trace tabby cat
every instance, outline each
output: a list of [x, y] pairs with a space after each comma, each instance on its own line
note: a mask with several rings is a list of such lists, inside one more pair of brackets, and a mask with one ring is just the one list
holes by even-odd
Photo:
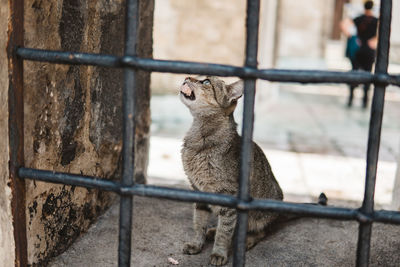
[[[194, 190], [224, 194], [237, 195], [241, 145], [241, 139], [236, 130], [237, 126], [233, 117], [233, 112], [239, 98], [243, 95], [244, 87], [242, 80], [228, 85], [218, 77], [208, 77], [202, 81], [188, 76], [180, 88], [180, 99], [189, 109], [193, 117], [192, 126], [185, 136], [182, 151], [182, 158], [184, 170]], [[236, 210], [224, 207], [195, 203], [194, 208], [194, 228], [195, 234], [192, 241], [184, 245], [183, 252], [187, 254], [196, 254], [201, 251], [207, 235], [215, 233], [213, 249], [210, 258], [210, 264], [219, 266], [227, 263], [236, 221]], [[283, 196], [281, 188], [275, 179], [270, 166], [264, 154], [258, 145], [253, 142], [252, 146], [253, 151], [251, 159], [250, 184], [250, 192], [252, 197], [282, 200]], [[277, 214], [257, 211], [250, 211], [248, 221], [247, 250], [252, 247], [265, 236], [265, 229], [277, 218]], [[216, 229], [207, 229], [210, 213], [218, 215], [218, 223]]]

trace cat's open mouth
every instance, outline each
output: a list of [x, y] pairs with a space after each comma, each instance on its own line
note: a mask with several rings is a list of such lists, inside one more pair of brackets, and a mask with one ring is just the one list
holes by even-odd
[[181, 86], [181, 90], [180, 92], [185, 98], [190, 100], [192, 101], [196, 99], [195, 96], [194, 92], [189, 86], [187, 83], [185, 83]]

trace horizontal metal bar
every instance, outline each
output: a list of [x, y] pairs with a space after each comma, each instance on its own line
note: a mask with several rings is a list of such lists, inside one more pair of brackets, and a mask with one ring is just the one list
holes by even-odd
[[353, 209], [336, 207], [314, 205], [310, 204], [294, 203], [265, 199], [255, 199], [248, 202], [240, 201], [234, 196], [188, 190], [138, 184], [128, 187], [123, 186], [119, 183], [95, 177], [56, 172], [26, 168], [19, 168], [19, 177], [23, 178], [32, 179], [48, 182], [86, 187], [109, 191], [125, 195], [135, 195], [149, 197], [154, 197], [179, 201], [190, 202], [198, 202], [235, 208], [242, 210], [261, 210], [295, 214], [303, 216], [344, 220], [356, 220], [360, 222], [369, 222], [373, 221], [385, 223], [400, 224], [400, 212], [384, 210], [374, 211], [370, 217], [367, 216], [357, 209]]
[[121, 188], [121, 194], [126, 194], [167, 199], [188, 202], [196, 202], [231, 207], [236, 208], [237, 199], [233, 196], [197, 191], [164, 187], [139, 184], [135, 184], [135, 186]]
[[293, 203], [285, 202], [274, 200], [268, 200], [268, 201], [256, 199], [246, 204], [252, 207], [243, 207], [239, 204], [239, 208], [248, 209], [255, 209], [260, 210], [275, 211], [283, 213], [288, 213], [300, 215], [321, 217], [322, 218], [327, 218], [345, 220], [366, 220], [356, 209], [341, 208], [335, 207], [328, 207], [319, 205], [315, 205], [298, 203]]
[[58, 51], [37, 49], [27, 48], [23, 48], [21, 47], [16, 50], [16, 55], [26, 60], [38, 61], [45, 62], [65, 64], [82, 65], [91, 65], [109, 67], [122, 67], [121, 62], [121, 57], [116, 56], [112, 55], [71, 52]]
[[374, 211], [373, 214], [373, 221], [377, 222], [393, 224], [393, 223], [398, 224], [400, 224], [400, 212], [394, 211], [382, 210], [378, 210], [380, 211]]
[[123, 186], [121, 183], [95, 177], [64, 173], [26, 168], [20, 168], [18, 172], [21, 178], [33, 179], [48, 182], [94, 188], [107, 191], [111, 191], [123, 195], [136, 195], [150, 197], [155, 197], [188, 202], [199, 202], [212, 204], [231, 207], [236, 207], [237, 199], [232, 196], [196, 191], [180, 189], [152, 186], [148, 186], [140, 184], [136, 184], [133, 186]]
[[111, 191], [116, 193], [120, 193], [120, 183], [115, 182], [97, 177], [73, 174], [42, 170], [27, 168], [22, 167], [21, 169], [20, 167], [18, 173], [21, 178], [33, 179], [36, 180], [61, 184], [71, 185], [84, 187], [91, 188], [95, 188], [107, 191]]
[[70, 52], [43, 50], [28, 48], [17, 48], [17, 55], [26, 60], [47, 62], [64, 64], [87, 65], [91, 65], [107, 67], [118, 67], [116, 68], [128, 67], [150, 71], [161, 72], [191, 74], [222, 76], [235, 76], [243, 78], [257, 78], [274, 82], [318, 83], [351, 83], [355, 84], [364, 83], [390, 84], [400, 86], [400, 75], [378, 74], [372, 74], [368, 72], [358, 71], [341, 72], [337, 71], [299, 70], [267, 69], [259, 69], [252, 67], [242, 67], [219, 64], [213, 64], [183, 61], [159, 60], [129, 56], [120, 57], [111, 55]]

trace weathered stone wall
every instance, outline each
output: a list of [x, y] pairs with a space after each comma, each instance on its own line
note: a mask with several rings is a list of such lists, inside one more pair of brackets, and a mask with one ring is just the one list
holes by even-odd
[[[35, 62], [26, 62], [24, 66], [25, 94], [25, 158], [26, 166], [35, 168], [103, 177], [110, 179], [119, 179], [122, 130], [122, 96], [123, 70], [86, 66], [59, 65]], [[56, 1], [40, 0], [25, 0], [25, 46], [46, 49], [122, 55], [124, 46], [124, 0], [105, 0], [95, 1], [73, 0]], [[39, 264], [66, 249], [112, 201], [113, 195], [96, 190], [31, 181], [27, 181], [27, 194], [28, 260], [29, 264]], [[139, 112], [137, 130], [136, 181], [145, 182], [148, 150], [148, 137], [150, 118], [148, 106], [149, 100], [149, 74], [140, 71], [138, 81]], [[152, 37], [153, 1], [140, 1], [140, 22], [138, 51], [140, 56], [152, 57]]]
[[324, 56], [325, 43], [331, 34], [334, 6], [334, 2], [331, 0], [322, 1], [316, 0], [299, 0], [295, 1], [291, 0], [281, 0], [279, 3], [278, 28], [279, 41], [278, 42], [278, 57], [283, 58], [295, 57], [300, 58], [320, 58]]
[[11, 207], [11, 190], [9, 184], [10, 180], [9, 177], [8, 164], [9, 160], [8, 133], [8, 64], [6, 49], [8, 39], [7, 34], [9, 14], [8, 0], [0, 0], [0, 262], [2, 266], [9, 267], [14, 266], [15, 254], [15, 246], [13, 234], [12, 216]]

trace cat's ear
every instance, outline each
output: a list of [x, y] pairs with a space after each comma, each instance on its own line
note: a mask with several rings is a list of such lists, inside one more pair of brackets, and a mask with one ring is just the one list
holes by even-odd
[[239, 80], [229, 85], [228, 86], [228, 98], [230, 103], [237, 100], [243, 95], [244, 89], [244, 84], [243, 80]]

